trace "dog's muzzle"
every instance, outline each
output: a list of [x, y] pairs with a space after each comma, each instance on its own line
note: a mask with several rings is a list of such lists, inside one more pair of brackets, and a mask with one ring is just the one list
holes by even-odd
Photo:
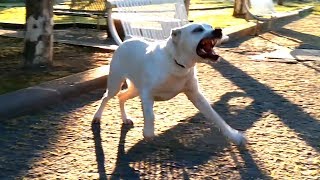
[[216, 54], [213, 48], [222, 37], [222, 31], [220, 28], [216, 28], [218, 29], [213, 30], [209, 35], [199, 41], [196, 51], [198, 56], [199, 56], [204, 59], [209, 59], [213, 61], [217, 61], [220, 56]]

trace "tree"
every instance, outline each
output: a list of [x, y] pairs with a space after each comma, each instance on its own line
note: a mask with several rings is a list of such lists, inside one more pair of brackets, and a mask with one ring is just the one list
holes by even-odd
[[52, 0], [26, 0], [26, 31], [25, 35], [24, 58], [24, 67], [30, 67], [49, 66], [52, 64], [53, 44], [53, 7]]
[[187, 13], [188, 15], [189, 13], [190, 0], [184, 0], [185, 5]]
[[245, 3], [247, 3], [248, 7], [250, 7], [250, 3], [249, 0], [234, 0], [234, 8], [233, 15], [234, 17], [245, 18], [245, 17], [247, 13], [247, 11], [245, 7]]

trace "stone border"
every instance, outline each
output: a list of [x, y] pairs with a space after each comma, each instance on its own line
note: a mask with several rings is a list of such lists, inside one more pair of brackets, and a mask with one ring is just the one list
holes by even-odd
[[[225, 28], [224, 31], [229, 37], [231, 39], [237, 39], [250, 35], [256, 35], [255, 33], [256, 29], [259, 33], [270, 31], [270, 29], [268, 26], [268, 22], [259, 22], [255, 23], [250, 21], [247, 25], [243, 26], [238, 26], [229, 28]], [[283, 13], [283, 15], [277, 18], [272, 19], [272, 26], [277, 26], [281, 25], [286, 21], [297, 19], [303, 16], [304, 14], [312, 11], [314, 7], [313, 6], [309, 6], [299, 10], [293, 11], [287, 13]]]
[[[50, 105], [60, 103], [67, 98], [74, 97], [79, 95], [99, 88], [106, 87], [107, 78], [109, 71], [109, 66], [102, 66], [104, 67], [97, 68], [55, 80], [43, 83], [39, 85], [0, 95], [0, 120], [4, 118], [11, 118], [30, 113], [38, 111]], [[250, 23], [245, 27], [234, 27], [225, 29], [225, 34], [229, 36], [232, 40], [241, 38], [253, 34], [257, 26], [259, 30], [263, 31], [267, 30], [267, 22], [256, 25], [256, 23]], [[273, 20], [273, 22], [280, 23], [284, 20], [299, 18], [303, 13], [312, 11], [313, 7], [306, 7], [306, 8], [293, 12], [285, 16]], [[102, 48], [98, 46], [93, 46], [97, 48]], [[110, 51], [115, 51], [113, 47]], [[78, 43], [73, 42], [74, 44], [79, 45]], [[85, 46], [87, 44], [79, 44]]]
[[34, 112], [53, 104], [59, 103], [68, 98], [77, 96], [84, 93], [94, 90], [94, 89], [106, 87], [107, 79], [107, 74], [109, 74], [109, 66], [104, 66], [97, 68], [58, 79], [43, 83], [38, 85], [8, 93], [6, 94], [0, 95], [0, 120], [4, 118], [10, 118]]

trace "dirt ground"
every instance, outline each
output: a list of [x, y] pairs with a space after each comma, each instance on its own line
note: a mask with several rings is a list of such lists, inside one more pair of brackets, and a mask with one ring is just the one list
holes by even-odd
[[308, 16], [300, 20], [291, 22], [275, 32], [262, 34], [256, 37], [249, 37], [230, 42], [216, 49], [224, 59], [216, 63], [202, 63], [197, 65], [200, 87], [214, 109], [233, 127], [244, 132], [248, 140], [247, 148], [240, 148], [229, 142], [220, 133], [188, 100], [182, 93], [169, 101], [154, 103], [156, 138], [150, 142], [144, 141], [142, 136], [143, 120], [140, 100], [136, 98], [126, 103], [127, 113], [133, 118], [134, 127], [126, 127], [121, 123], [118, 99], [113, 98], [107, 105], [100, 125], [92, 125], [91, 121], [94, 113], [100, 102], [103, 90], [97, 90], [38, 113], [13, 119], [0, 121], [0, 179], [196, 179], [311, 179], [320, 180], [320, 76], [318, 62], [284, 63], [252, 60], [250, 56], [274, 51], [281, 46], [291, 48], [306, 47], [320, 50], [314, 42], [319, 41], [319, 36], [314, 35], [320, 27], [320, 17]]
[[31, 86], [47, 81], [59, 78], [90, 69], [102, 66], [108, 64], [112, 55], [111, 53], [108, 53], [102, 50], [85, 47], [75, 46], [55, 43], [54, 48], [54, 53], [53, 57], [54, 61], [53, 67], [46, 69], [31, 70], [27, 70], [22, 68], [22, 64], [23, 41], [22, 39], [4, 37], [0, 37], [0, 94], [11, 91]]

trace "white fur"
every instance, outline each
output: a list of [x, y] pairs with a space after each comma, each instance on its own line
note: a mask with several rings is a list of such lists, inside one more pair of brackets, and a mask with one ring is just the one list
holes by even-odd
[[[148, 139], [154, 137], [154, 118], [153, 107], [154, 101], [163, 100], [168, 100], [180, 93], [184, 93], [193, 104], [204, 114], [206, 118], [214, 122], [225, 136], [238, 145], [246, 143], [245, 137], [239, 132], [228, 125], [211, 106], [200, 91], [195, 71], [195, 63], [203, 60], [196, 54], [196, 47], [205, 34], [213, 31], [211, 26], [204, 24], [196, 24], [192, 23], [176, 29], [172, 30], [172, 35], [166, 40], [162, 41], [150, 42], [140, 39], [130, 39], [121, 44], [114, 54], [110, 66], [110, 73], [108, 79], [108, 88], [101, 101], [101, 104], [94, 116], [93, 122], [100, 122], [103, 110], [108, 101], [117, 94], [119, 99], [122, 121], [126, 124], [130, 124], [133, 122], [128, 119], [124, 108], [124, 104], [127, 100], [140, 95], [143, 109], [144, 121], [143, 136]], [[128, 83], [128, 89], [119, 93], [122, 84], [126, 79]], [[192, 30], [199, 26], [203, 27], [204, 31], [200, 33], [193, 33]], [[175, 60], [180, 64], [185, 67], [178, 66]]]

